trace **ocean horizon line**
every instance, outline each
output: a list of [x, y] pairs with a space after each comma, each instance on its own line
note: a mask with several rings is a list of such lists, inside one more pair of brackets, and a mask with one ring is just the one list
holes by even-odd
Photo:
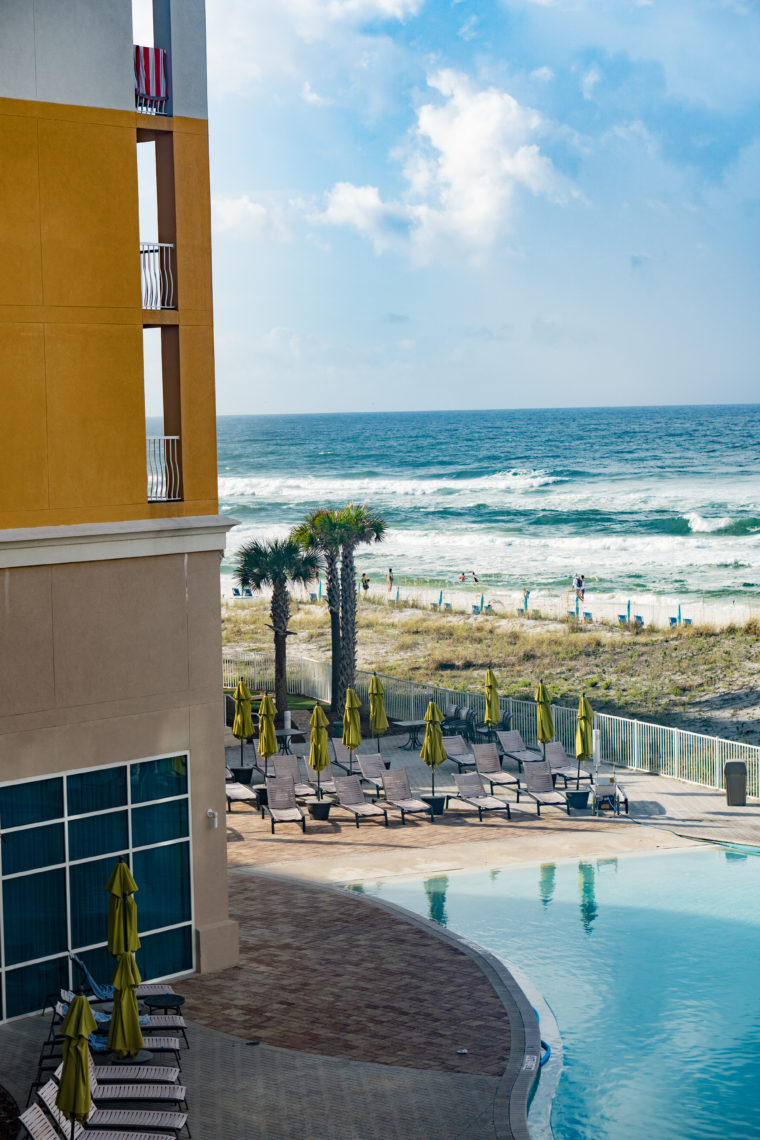
[[[439, 416], [460, 414], [469, 415], [484, 415], [508, 413], [518, 414], [523, 413], [603, 412], [648, 411], [670, 411], [704, 409], [719, 409], [734, 410], [744, 408], [756, 408], [760, 406], [760, 401], [739, 403], [705, 402], [686, 404], [677, 403], [649, 404], [575, 405], [503, 407], [485, 408], [461, 408], [356, 410], [265, 412], [217, 412], [216, 419], [244, 419], [289, 418], [312, 417], [317, 418], [330, 416], [357, 417]], [[161, 418], [156, 415], [149, 415], [145, 418]]]

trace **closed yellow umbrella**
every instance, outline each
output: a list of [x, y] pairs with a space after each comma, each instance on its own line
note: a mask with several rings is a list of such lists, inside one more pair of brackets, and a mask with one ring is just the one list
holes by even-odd
[[243, 755], [244, 741], [252, 737], [254, 732], [251, 709], [251, 702], [252, 696], [243, 678], [241, 677], [236, 688], [234, 696], [235, 704], [235, 715], [232, 730], [233, 735], [240, 740], [241, 750], [241, 766], [243, 766]]
[[[389, 725], [384, 706], [384, 688], [377, 675], [373, 674], [369, 688], [370, 722], [370, 733], [377, 738], [388, 729]], [[378, 752], [380, 751], [379, 738], [378, 740]]]
[[542, 681], [539, 681], [535, 696], [537, 704], [537, 739], [544, 746], [543, 751], [545, 757], [545, 744], [551, 742], [554, 738], [555, 733], [549, 695]]
[[261, 701], [259, 709], [259, 738], [258, 747], [260, 755], [265, 759], [265, 772], [268, 766], [266, 762], [268, 758], [276, 753], [278, 748], [274, 725], [274, 721], [277, 711], [273, 701], [266, 693]]
[[354, 689], [348, 688], [346, 692], [346, 701], [343, 722], [342, 742], [351, 751], [357, 749], [362, 741], [360, 725], [360, 701]]
[[443, 742], [441, 725], [444, 717], [435, 702], [429, 701], [424, 718], [426, 722], [426, 730], [420, 755], [431, 770], [431, 794], [435, 796], [434, 776], [435, 768], [444, 762], [447, 757]]
[[321, 799], [321, 792], [320, 777], [321, 771], [327, 768], [330, 762], [327, 732], [328, 720], [321, 706], [317, 703], [314, 707], [310, 721], [311, 728], [310, 737], [310, 749], [307, 763], [317, 772], [317, 798]]
[[106, 888], [110, 895], [109, 902], [108, 929], [108, 950], [112, 955], [117, 956], [125, 952], [138, 950], [141, 944], [138, 936], [136, 903], [132, 895], [139, 889], [126, 862], [120, 859], [109, 878]]
[[118, 965], [113, 976], [114, 994], [113, 1010], [109, 1029], [108, 1046], [121, 1057], [129, 1056], [134, 1058], [143, 1049], [144, 1043], [139, 1021], [139, 1015], [135, 987], [141, 983], [141, 977], [132, 952], [127, 952], [119, 955]]
[[575, 744], [578, 769], [577, 774], [576, 788], [579, 787], [580, 766], [581, 762], [591, 759], [593, 754], [593, 709], [584, 694], [580, 699], [578, 709]]
[[487, 726], [494, 728], [498, 725], [500, 718], [499, 696], [496, 678], [490, 666], [486, 672], [485, 685], [486, 709], [484, 721]]
[[62, 1047], [63, 1065], [55, 1103], [71, 1124], [70, 1140], [74, 1138], [76, 1122], [86, 1120], [92, 1108], [89, 1065], [89, 1037], [97, 1027], [88, 1001], [83, 993], [73, 997], [59, 1031], [64, 1040]]

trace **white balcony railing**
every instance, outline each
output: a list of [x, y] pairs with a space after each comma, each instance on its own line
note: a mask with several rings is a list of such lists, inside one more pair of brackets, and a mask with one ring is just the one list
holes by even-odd
[[140, 92], [136, 92], [135, 97], [135, 108], [138, 112], [150, 115], [166, 115], [168, 99], [166, 98], [161, 99], [148, 96]]
[[144, 309], [156, 310], [176, 308], [173, 265], [174, 249], [173, 244], [154, 242], [140, 242], [140, 255], [142, 286], [142, 304]]
[[147, 497], [149, 502], [165, 502], [181, 500], [181, 474], [179, 448], [180, 436], [147, 436], [146, 441], [147, 481]]

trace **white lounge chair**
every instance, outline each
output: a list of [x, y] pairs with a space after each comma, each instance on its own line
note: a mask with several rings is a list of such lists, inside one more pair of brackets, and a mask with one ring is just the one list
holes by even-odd
[[271, 761], [274, 772], [274, 778], [278, 780], [292, 779], [296, 797], [312, 796], [314, 791], [310, 784], [302, 780], [297, 756], [292, 754], [272, 756]]
[[350, 775], [335, 778], [336, 793], [339, 805], [354, 814], [357, 829], [361, 819], [374, 818], [388, 826], [388, 816], [387, 809], [375, 803], [367, 802], [362, 789], [359, 775]]
[[[107, 1109], [94, 1105], [88, 1117], [86, 1130], [82, 1125], [75, 1126], [75, 1140], [90, 1140], [95, 1135], [113, 1140], [117, 1134], [112, 1129], [120, 1129], [119, 1136], [129, 1136], [129, 1140], [135, 1140], [135, 1129], [140, 1130], [145, 1134], [146, 1130], [162, 1130], [165, 1136], [176, 1137], [187, 1124], [187, 1113], [160, 1109]], [[71, 1126], [55, 1104], [57, 1085], [51, 1079], [39, 1090], [38, 1096], [51, 1116], [64, 1130], [63, 1134], [67, 1136]]]
[[225, 795], [227, 803], [227, 813], [231, 812], [233, 802], [252, 803], [255, 807], [256, 803], [256, 796], [250, 787], [235, 781], [225, 783]]
[[476, 771], [454, 775], [454, 780], [457, 787], [456, 795], [447, 795], [447, 801], [452, 798], [457, 798], [477, 808], [480, 822], [482, 822], [483, 811], [493, 811], [502, 810], [506, 811], [507, 818], [511, 820], [511, 813], [509, 803], [485, 792], [481, 778]]
[[531, 749], [527, 748], [519, 731], [513, 730], [500, 731], [496, 732], [498, 742], [504, 754], [509, 756], [517, 762], [519, 772], [523, 771], [523, 764], [535, 762], [542, 759], [541, 754]]
[[475, 768], [475, 758], [468, 745], [460, 733], [453, 735], [444, 735], [442, 739], [447, 758], [457, 765], [460, 773], [466, 769], [471, 770]]
[[405, 814], [416, 814], [421, 812], [429, 814], [431, 823], [434, 822], [432, 806], [424, 801], [413, 796], [410, 787], [407, 769], [399, 769], [384, 772], [382, 779], [387, 803], [401, 811], [402, 824], [405, 824]]
[[[19, 1117], [19, 1122], [23, 1127], [31, 1140], [60, 1140], [60, 1136], [64, 1135], [68, 1138], [71, 1134], [71, 1125], [59, 1110], [55, 1107], [55, 1119], [62, 1131], [57, 1128], [38, 1103], [26, 1109]], [[176, 1132], [145, 1132], [104, 1130], [89, 1127], [86, 1131], [86, 1140], [175, 1140]], [[81, 1123], [75, 1123], [74, 1130], [75, 1140], [81, 1140], [85, 1131]]]
[[510, 773], [502, 771], [499, 753], [497, 745], [493, 742], [473, 745], [473, 753], [475, 757], [477, 773], [490, 784], [491, 791], [493, 795], [495, 786], [519, 788], [519, 778]]
[[[527, 763], [524, 768], [525, 786], [525, 793], [536, 802], [538, 817], [542, 806], [553, 806], [564, 810], [570, 815], [569, 806], [565, 797], [554, 788], [550, 766], [548, 760], [540, 760], [536, 762]], [[521, 794], [519, 788], [517, 794], [518, 802]]]
[[266, 781], [267, 795], [267, 801], [266, 809], [271, 819], [271, 833], [275, 834], [275, 824], [289, 822], [299, 824], [305, 834], [306, 828], [306, 818], [297, 804], [292, 778], [279, 780], [270, 777]]
[[[546, 759], [549, 763], [553, 777], [561, 776], [564, 782], [564, 786], [568, 787], [568, 780], [577, 780], [578, 770], [577, 761], [572, 760], [566, 753], [563, 745], [560, 741], [556, 740], [546, 744]], [[592, 773], [580, 766], [580, 779], [593, 782]]]

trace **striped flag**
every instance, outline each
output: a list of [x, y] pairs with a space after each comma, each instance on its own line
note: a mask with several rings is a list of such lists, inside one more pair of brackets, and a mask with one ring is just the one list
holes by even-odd
[[160, 101], [167, 99], [168, 95], [166, 72], [166, 52], [160, 49], [135, 45], [134, 50], [135, 84], [137, 94], [149, 99]]

